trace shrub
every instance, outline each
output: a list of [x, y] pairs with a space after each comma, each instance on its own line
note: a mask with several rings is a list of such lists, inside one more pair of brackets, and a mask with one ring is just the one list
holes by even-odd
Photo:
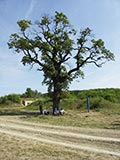
[[16, 94], [11, 94], [0, 98], [0, 104], [3, 104], [8, 105], [14, 103], [20, 104], [21, 100], [20, 96]]

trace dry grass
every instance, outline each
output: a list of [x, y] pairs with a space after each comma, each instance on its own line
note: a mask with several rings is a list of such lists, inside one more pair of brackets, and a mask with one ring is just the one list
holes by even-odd
[[69, 111], [63, 116], [52, 116], [48, 115], [30, 116], [24, 117], [23, 120], [25, 117], [25, 120], [38, 122], [41, 123], [45, 123], [54, 125], [71, 126], [76, 127], [93, 128], [99, 128], [104, 129], [102, 128], [113, 129], [120, 129], [120, 114], [105, 113], [99, 112], [93, 112], [91, 111], [90, 113], [86, 112], [73, 111]]
[[[28, 139], [17, 137], [13, 137], [12, 135], [0, 133], [0, 160], [53, 160], [107, 160], [105, 159], [112, 160], [120, 160], [120, 157], [115, 156], [106, 154], [95, 153], [81, 150], [67, 148], [67, 147], [56, 145], [51, 144], [47, 144]], [[112, 137], [109, 133], [109, 129], [113, 129], [118, 130], [120, 129], [120, 114], [105, 113], [99, 112], [91, 112], [89, 113], [85, 112], [73, 111], [69, 111], [63, 116], [52, 116], [48, 115], [48, 116], [43, 115], [33, 116], [35, 115], [29, 116], [25, 116], [25, 115], [19, 118], [20, 120], [27, 121], [37, 122], [37, 124], [44, 124], [42, 123], [49, 124], [63, 126], [77, 127], [83, 132], [86, 134], [90, 134], [94, 135], [93, 130], [90, 130], [90, 128], [97, 128], [102, 129], [107, 128], [108, 130], [108, 136]], [[89, 143], [94, 145], [97, 147], [108, 147], [108, 144], [101, 144], [98, 142], [89, 142]], [[116, 151], [119, 151], [119, 147], [118, 150], [115, 143], [112, 147], [116, 147]], [[103, 136], [101, 135], [105, 133], [98, 132], [98, 136]], [[113, 137], [118, 137], [119, 139], [119, 135], [112, 135], [114, 136]], [[84, 130], [83, 130], [79, 128], [84, 127]], [[83, 142], [80, 143], [84, 143], [84, 140]], [[77, 128], [76, 131], [77, 133]]]
[[42, 160], [42, 159], [47, 160], [86, 160], [107, 160], [105, 159], [114, 160], [119, 160], [119, 157], [114, 156], [110, 155], [106, 155], [93, 153], [85, 151], [79, 151], [72, 149], [70, 149], [63, 147], [47, 144], [45, 144], [27, 139], [14, 137], [9, 135], [1, 134], [0, 137], [1, 135], [0, 143], [1, 141], [0, 150], [0, 159], [3, 160]]

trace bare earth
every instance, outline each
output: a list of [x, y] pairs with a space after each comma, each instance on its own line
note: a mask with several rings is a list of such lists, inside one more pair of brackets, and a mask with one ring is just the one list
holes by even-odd
[[[58, 151], [58, 156], [53, 154], [53, 153], [45, 158], [45, 155], [39, 155], [39, 159], [61, 159], [59, 160], [66, 159], [72, 159], [71, 153], [72, 155], [74, 151], [75, 156], [73, 156], [73, 159], [93, 159], [103, 159], [116, 160], [120, 160], [120, 130], [115, 130], [107, 129], [109, 130], [101, 129], [92, 129], [88, 128], [88, 129], [83, 128], [71, 127], [67, 127], [48, 125], [46, 124], [34, 123], [22, 121], [19, 117], [11, 116], [1, 116], [0, 119], [0, 130], [1, 142], [2, 146], [0, 146], [0, 159], [10, 160], [20, 159], [20, 160], [33, 158], [37, 160], [38, 158], [34, 156], [32, 157], [33, 154], [35, 149], [32, 148], [30, 153], [29, 154], [30, 157], [23, 155], [18, 157], [13, 154], [14, 155], [9, 155], [10, 153], [9, 152], [10, 148], [5, 150], [4, 149], [7, 145], [12, 145], [13, 141], [15, 142], [19, 140], [19, 145], [23, 146], [25, 142], [27, 147], [27, 145], [33, 144], [34, 148], [35, 147], [34, 145], [39, 146], [38, 153], [37, 152], [38, 155], [40, 151], [40, 147], [44, 148], [42, 152], [44, 154], [46, 154], [45, 149], [47, 145], [51, 151], [52, 153], [52, 150], [62, 150]], [[67, 157], [63, 157], [59, 155], [63, 151], [64, 152], [68, 153]], [[7, 151], [9, 153], [5, 155], [2, 154]], [[85, 152], [87, 155], [87, 157], [84, 156]], [[15, 143], [13, 146], [14, 150], [15, 148]], [[44, 145], [44, 147], [42, 146], [40, 145]], [[94, 158], [92, 157], [94, 154]], [[28, 153], [23, 153], [26, 154]], [[8, 144], [7, 143], [8, 140]]]

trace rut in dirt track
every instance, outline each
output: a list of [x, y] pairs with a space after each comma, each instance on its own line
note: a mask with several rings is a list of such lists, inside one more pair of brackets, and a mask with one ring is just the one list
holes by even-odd
[[[17, 119], [11, 118], [8, 121], [8, 117], [0, 117], [0, 133], [4, 133], [10, 135], [22, 138], [29, 139], [37, 141], [44, 143], [47, 143], [55, 145], [59, 145], [77, 150], [87, 150], [87, 151], [113, 155], [118, 156], [120, 157], [120, 138], [118, 137], [112, 137], [101, 136], [103, 137], [96, 135], [98, 136], [83, 133], [81, 129], [76, 128], [64, 127], [55, 126], [43, 124], [39, 124], [27, 122], [23, 122], [23, 121]], [[111, 130], [111, 133], [114, 134], [113, 132], [115, 131]], [[107, 133], [108, 132], [104, 130], [104, 132], [106, 132]], [[120, 133], [118, 130], [118, 134]]]

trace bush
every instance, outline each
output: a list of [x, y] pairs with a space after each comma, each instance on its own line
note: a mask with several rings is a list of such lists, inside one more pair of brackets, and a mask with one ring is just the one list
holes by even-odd
[[11, 94], [0, 98], [0, 104], [8, 105], [14, 103], [20, 104], [21, 103], [21, 99], [19, 95], [15, 94]]
[[91, 106], [91, 109], [98, 111], [101, 109], [106, 109], [104, 108], [108, 109], [112, 107], [113, 103], [109, 101], [104, 99], [105, 98], [99, 97], [95, 97], [97, 98], [91, 98], [90, 102]]

